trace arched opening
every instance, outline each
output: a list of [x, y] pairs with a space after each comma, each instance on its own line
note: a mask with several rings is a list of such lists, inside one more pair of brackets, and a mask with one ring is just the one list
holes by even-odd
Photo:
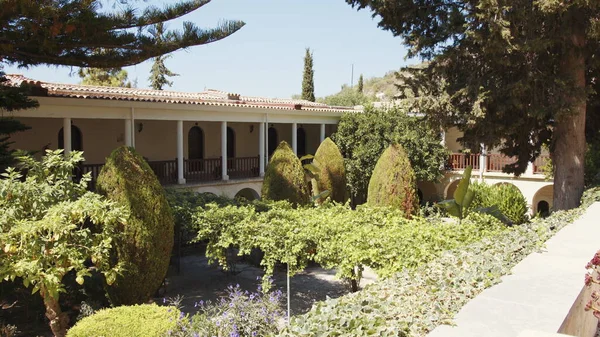
[[235, 133], [233, 129], [229, 127], [227, 127], [227, 157], [230, 158], [235, 158]]
[[549, 216], [550, 212], [550, 206], [548, 202], [544, 200], [542, 200], [537, 203], [537, 214], [541, 215], [540, 216], [545, 218], [545, 217]]
[[242, 198], [251, 201], [260, 199], [260, 196], [254, 189], [250, 188], [244, 188], [237, 192], [235, 196], [235, 199]]
[[457, 188], [459, 183], [460, 183], [460, 179], [454, 181], [447, 186], [444, 198], [447, 199], [453, 199], [454, 197], [453, 198], [454, 193]]
[[440, 198], [436, 186], [433, 182], [425, 181], [418, 181], [417, 186], [418, 190], [422, 193], [418, 196], [420, 196], [420, 200], [421, 204], [424, 204], [428, 202], [438, 201]]
[[268, 132], [268, 156], [270, 157], [273, 153], [277, 147], [278, 143], [278, 135], [277, 130], [273, 127], [269, 127]]
[[306, 151], [306, 134], [305, 130], [301, 127], [297, 129], [297, 153], [298, 157], [301, 157], [307, 154]]
[[204, 159], [204, 136], [203, 131], [199, 126], [194, 126], [189, 130], [188, 135], [188, 159]]
[[[71, 150], [74, 151], [83, 151], [82, 134], [79, 128], [73, 125], [71, 125]], [[59, 131], [58, 136], [58, 148], [60, 149], [64, 149], [64, 131], [62, 127]]]
[[423, 196], [423, 191], [422, 193], [421, 189], [417, 189], [418, 198], [419, 202], [420, 205], [424, 205], [425, 203]]
[[553, 202], [553, 185], [547, 185], [538, 190], [535, 194], [532, 201], [532, 207], [533, 215], [539, 214], [542, 216], [547, 216], [551, 212], [553, 205], [552, 200]]

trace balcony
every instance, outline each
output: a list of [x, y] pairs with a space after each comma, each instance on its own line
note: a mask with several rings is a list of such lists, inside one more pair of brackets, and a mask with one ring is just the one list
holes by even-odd
[[[484, 157], [485, 167], [481, 167], [482, 157], [480, 154], [451, 153], [449, 157], [446, 167], [447, 170], [452, 171], [463, 171], [468, 166], [472, 166], [473, 170], [480, 170], [484, 172], [502, 173], [505, 166], [516, 162], [516, 158], [507, 156], [500, 154], [489, 154]], [[543, 168], [549, 160], [549, 155], [540, 155], [530, 166], [529, 170], [524, 174], [543, 174]]]
[[[221, 158], [209, 158], [207, 159], [185, 159], [183, 171], [187, 183], [198, 183], [218, 181], [222, 180]], [[227, 173], [230, 179], [243, 179], [259, 177], [259, 156], [254, 157], [249, 157], [227, 158]], [[178, 180], [177, 174], [178, 168], [176, 159], [171, 160], [157, 161], [148, 161], [149, 166], [153, 170], [161, 184], [166, 185], [177, 184]], [[95, 184], [98, 176], [104, 164], [82, 164], [82, 174], [90, 172], [91, 176], [90, 189], [95, 188]]]

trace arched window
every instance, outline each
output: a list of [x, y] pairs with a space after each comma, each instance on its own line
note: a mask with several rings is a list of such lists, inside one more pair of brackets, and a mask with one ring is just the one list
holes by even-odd
[[203, 131], [199, 126], [194, 126], [189, 130], [188, 137], [188, 159], [204, 159], [204, 136]]
[[[73, 125], [71, 125], [71, 150], [74, 151], [83, 151], [82, 134], [79, 128]], [[58, 134], [58, 148], [60, 149], [64, 149], [64, 132], [63, 128], [61, 128]]]
[[545, 217], [549, 216], [550, 210], [549, 204], [547, 201], [543, 200], [537, 203], [537, 213], [540, 214], [541, 217]]
[[297, 153], [298, 157], [301, 157], [307, 154], [306, 151], [306, 134], [305, 130], [301, 127], [297, 129]]
[[277, 147], [278, 143], [278, 135], [277, 130], [273, 127], [269, 127], [268, 132], [268, 156], [270, 157]]
[[227, 127], [227, 158], [235, 158], [235, 133], [233, 129], [229, 127]]

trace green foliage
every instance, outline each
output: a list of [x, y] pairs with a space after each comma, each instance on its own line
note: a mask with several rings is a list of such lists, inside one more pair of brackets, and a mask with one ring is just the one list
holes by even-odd
[[81, 68], [78, 73], [79, 77], [82, 79], [81, 84], [88, 85], [102, 86], [117, 87], [126, 87], [130, 88], [132, 86], [128, 79], [128, 75], [127, 71], [119, 68], [110, 68], [106, 69], [94, 68]]
[[451, 215], [458, 218], [460, 223], [469, 213], [471, 205], [475, 196], [475, 190], [469, 188], [472, 169], [469, 165], [464, 171], [463, 176], [460, 181], [458, 186], [453, 195], [454, 199], [446, 200], [436, 204], [447, 211]]
[[363, 75], [361, 74], [358, 81], [357, 89], [358, 93], [363, 94], [364, 86], [364, 84]]
[[[334, 333], [338, 336], [423, 336], [441, 324], [451, 324], [454, 316], [467, 302], [485, 289], [501, 281], [502, 276], [508, 274], [515, 265], [528, 255], [542, 247], [543, 243], [564, 226], [572, 221], [582, 213], [581, 209], [572, 211], [554, 213], [551, 217], [511, 228], [473, 242], [465, 246], [459, 246], [453, 250], [443, 252], [417, 268], [404, 270], [394, 276], [371, 285], [357, 293], [316, 303], [308, 314], [293, 317], [291, 325], [278, 336], [313, 336], [330, 335]], [[492, 216], [472, 212], [462, 225], [472, 220], [480, 225], [482, 221], [498, 224]]]
[[335, 94], [327, 96], [323, 98], [319, 98], [318, 102], [333, 106], [340, 106], [353, 107], [359, 105], [365, 105], [372, 102], [374, 100], [373, 97], [364, 95], [364, 94], [346, 85], [343, 85], [341, 91]]
[[309, 48], [306, 48], [306, 52], [304, 60], [304, 69], [302, 85], [302, 92], [301, 99], [313, 102], [315, 101], [314, 86], [314, 79], [313, 60], [313, 56]]
[[265, 253], [261, 263], [265, 270], [265, 279], [272, 275], [277, 262], [289, 264], [291, 275], [303, 270], [309, 261], [314, 261], [326, 268], [336, 268], [338, 278], [359, 282], [361, 268], [368, 266], [376, 271], [381, 277], [388, 277], [405, 268], [413, 268], [434, 258], [444, 251], [472, 242], [503, 229], [502, 225], [495, 219], [484, 223], [466, 221], [461, 225], [436, 219], [415, 218], [411, 220], [405, 219], [403, 211], [386, 208], [373, 208], [362, 206], [353, 211], [347, 206], [333, 203], [314, 208], [294, 208], [287, 202], [266, 203], [256, 202], [249, 205], [220, 207], [213, 203], [197, 210], [194, 218], [198, 231], [198, 240], [208, 240], [206, 255], [211, 261], [218, 261], [222, 267], [227, 268], [227, 250], [232, 247], [238, 248], [240, 255], [248, 255], [254, 247]]
[[[172, 86], [173, 82], [168, 80], [167, 77], [179, 76], [179, 74], [174, 73], [165, 66], [164, 62], [170, 55], [161, 55], [154, 58], [154, 61], [151, 70], [149, 80], [152, 88], [156, 90], [162, 90], [165, 85]], [[164, 24], [161, 22], [155, 25], [150, 31], [159, 44], [164, 42]]]
[[392, 144], [383, 153], [377, 162], [370, 180], [369, 184], [367, 204], [371, 206], [383, 206], [396, 208], [402, 210], [407, 217], [414, 213], [418, 208], [418, 197], [416, 193], [416, 181], [415, 174], [406, 153], [400, 144]]
[[165, 337], [167, 333], [175, 328], [180, 317], [180, 313], [178, 309], [174, 307], [158, 306], [155, 304], [142, 304], [144, 305], [124, 306], [100, 310], [94, 314], [81, 320], [67, 332], [67, 337], [94, 337], [98, 336], [123, 337]]
[[475, 192], [472, 208], [489, 209], [495, 208], [512, 223], [517, 225], [522, 224], [528, 221], [527, 213], [528, 209], [526, 199], [517, 187], [511, 184], [498, 184], [491, 186], [484, 183], [475, 183], [470, 186]]
[[65, 292], [64, 277], [69, 272], [76, 273], [76, 282], [82, 285], [94, 269], [104, 274], [108, 284], [112, 283], [121, 269], [121, 265], [115, 265], [110, 260], [110, 253], [113, 246], [113, 240], [119, 236], [118, 229], [125, 221], [128, 213], [113, 202], [86, 190], [90, 178], [88, 173], [78, 182], [72, 181], [72, 173], [76, 166], [83, 160], [82, 153], [74, 151], [65, 159], [61, 149], [57, 151], [47, 151], [40, 163], [31, 157], [20, 157], [21, 167], [28, 171], [25, 177], [11, 167], [3, 174], [0, 183], [0, 265], [0, 279], [13, 281], [17, 278], [21, 279], [25, 287], [30, 287], [33, 292], [38, 292], [43, 300], [52, 331], [57, 336], [64, 336], [68, 323], [68, 316], [62, 312], [59, 303], [60, 294]]
[[[18, 120], [13, 118], [5, 117], [0, 117], [0, 171], [3, 171], [10, 166], [14, 164], [15, 159], [14, 157], [15, 151], [9, 148], [14, 143], [10, 141], [10, 135], [17, 132], [21, 132], [30, 129], [29, 127], [23, 124]], [[0, 91], [2, 87], [0, 84]]]
[[305, 180], [304, 170], [300, 161], [286, 142], [282, 141], [273, 154], [266, 170], [261, 193], [263, 199], [270, 200], [286, 200], [294, 204], [305, 205], [310, 202], [310, 194], [308, 186]]
[[97, 184], [97, 190], [112, 200], [125, 207], [130, 213], [127, 224], [119, 228], [122, 235], [115, 243], [118, 262], [124, 263], [126, 270], [108, 290], [111, 301], [115, 304], [137, 304], [146, 302], [152, 297], [161, 284], [167, 272], [173, 243], [174, 223], [173, 216], [165, 195], [164, 189], [147, 163], [133, 148], [119, 147], [112, 152], [98, 177]]
[[313, 163], [315, 163], [319, 171], [316, 179], [320, 191], [329, 191], [329, 196], [331, 200], [340, 203], [345, 203], [348, 199], [348, 194], [346, 182], [346, 177], [344, 164], [344, 160], [337, 146], [330, 138], [326, 138], [320, 145], [315, 154]]
[[401, 144], [407, 154], [418, 181], [435, 181], [439, 179], [442, 173], [440, 169], [446, 161], [448, 153], [445, 147], [441, 145], [439, 131], [429, 126], [428, 122], [416, 117], [408, 116], [407, 111], [398, 105], [387, 109], [376, 109], [368, 106], [363, 113], [347, 113], [343, 115], [338, 125], [337, 132], [332, 136], [332, 140], [337, 144], [345, 160], [346, 172], [348, 183], [353, 200], [361, 203], [366, 200], [369, 182], [376, 162], [387, 147], [393, 143]]
[[12, 43], [0, 43], [0, 61], [24, 67], [43, 64], [65, 65], [81, 67], [118, 68], [140, 63], [148, 59], [184, 48], [211, 43], [223, 39], [241, 29], [245, 23], [238, 21], [224, 21], [215, 28], [202, 29], [190, 22], [184, 22], [182, 31], [167, 31], [159, 44], [157, 39], [148, 34], [149, 28], [160, 22], [164, 22], [179, 18], [200, 8], [210, 1], [184, 0], [160, 7], [146, 6], [143, 10], [130, 6], [115, 6], [107, 11], [101, 0], [82, 1], [78, 0], [68, 2], [53, 0], [41, 2], [34, 2], [27, 0], [7, 0], [2, 2], [2, 26], [7, 28], [3, 33], [3, 37]]

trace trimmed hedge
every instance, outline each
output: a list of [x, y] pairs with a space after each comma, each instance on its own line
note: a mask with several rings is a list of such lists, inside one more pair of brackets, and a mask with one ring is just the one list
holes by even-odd
[[292, 318], [291, 325], [279, 334], [279, 336], [323, 336], [327, 335], [346, 336], [424, 336], [437, 326], [443, 324], [451, 324], [455, 314], [471, 299], [487, 288], [501, 281], [502, 276], [508, 274], [513, 267], [529, 254], [543, 247], [544, 242], [566, 225], [575, 220], [592, 201], [600, 199], [597, 195], [586, 194], [581, 207], [575, 210], [555, 212], [549, 218], [541, 219], [505, 230], [494, 236], [488, 237], [464, 247], [445, 252], [438, 258], [433, 259], [428, 263], [413, 270], [406, 270], [389, 279], [372, 284], [361, 291], [338, 298], [316, 303], [309, 313]]
[[416, 191], [416, 178], [408, 157], [400, 144], [392, 144], [386, 149], [377, 162], [369, 183], [367, 200], [367, 204], [371, 206], [388, 206], [402, 210], [406, 216], [410, 216], [418, 207], [418, 197]]
[[174, 307], [158, 306], [155, 304], [144, 304], [146, 305], [124, 306], [100, 310], [92, 315], [84, 318], [67, 332], [67, 337], [165, 337], [169, 332], [176, 328], [178, 319], [180, 319], [180, 311]]
[[498, 184], [490, 186], [485, 183], [476, 182], [470, 185], [475, 192], [475, 196], [472, 203], [472, 207], [476, 208], [480, 207], [485, 208], [496, 206], [501, 212], [505, 216], [514, 224], [522, 224], [528, 221], [528, 208], [526, 199], [518, 188], [512, 184]]
[[262, 198], [266, 200], [273, 200], [275, 201], [286, 200], [296, 205], [305, 205], [310, 203], [311, 198], [308, 186], [306, 182], [304, 170], [300, 161], [291, 148], [285, 141], [282, 141], [273, 154], [269, 164], [265, 173], [262, 189]]
[[349, 195], [346, 182], [346, 174], [344, 164], [344, 159], [338, 147], [330, 138], [326, 138], [320, 145], [315, 154], [314, 159], [315, 165], [320, 171], [317, 181], [321, 191], [325, 191], [326, 190], [330, 192], [329, 196], [331, 200], [341, 203], [345, 203], [349, 199]]
[[122, 205], [130, 211], [130, 216], [121, 230], [122, 235], [115, 239], [116, 254], [119, 261], [125, 263], [125, 271], [108, 290], [109, 298], [114, 305], [146, 303], [155, 293], [160, 286], [167, 272], [174, 240], [174, 219], [163, 189], [156, 176], [147, 163], [133, 148], [119, 147], [112, 152], [98, 178], [97, 185], [97, 190], [102, 194]]

